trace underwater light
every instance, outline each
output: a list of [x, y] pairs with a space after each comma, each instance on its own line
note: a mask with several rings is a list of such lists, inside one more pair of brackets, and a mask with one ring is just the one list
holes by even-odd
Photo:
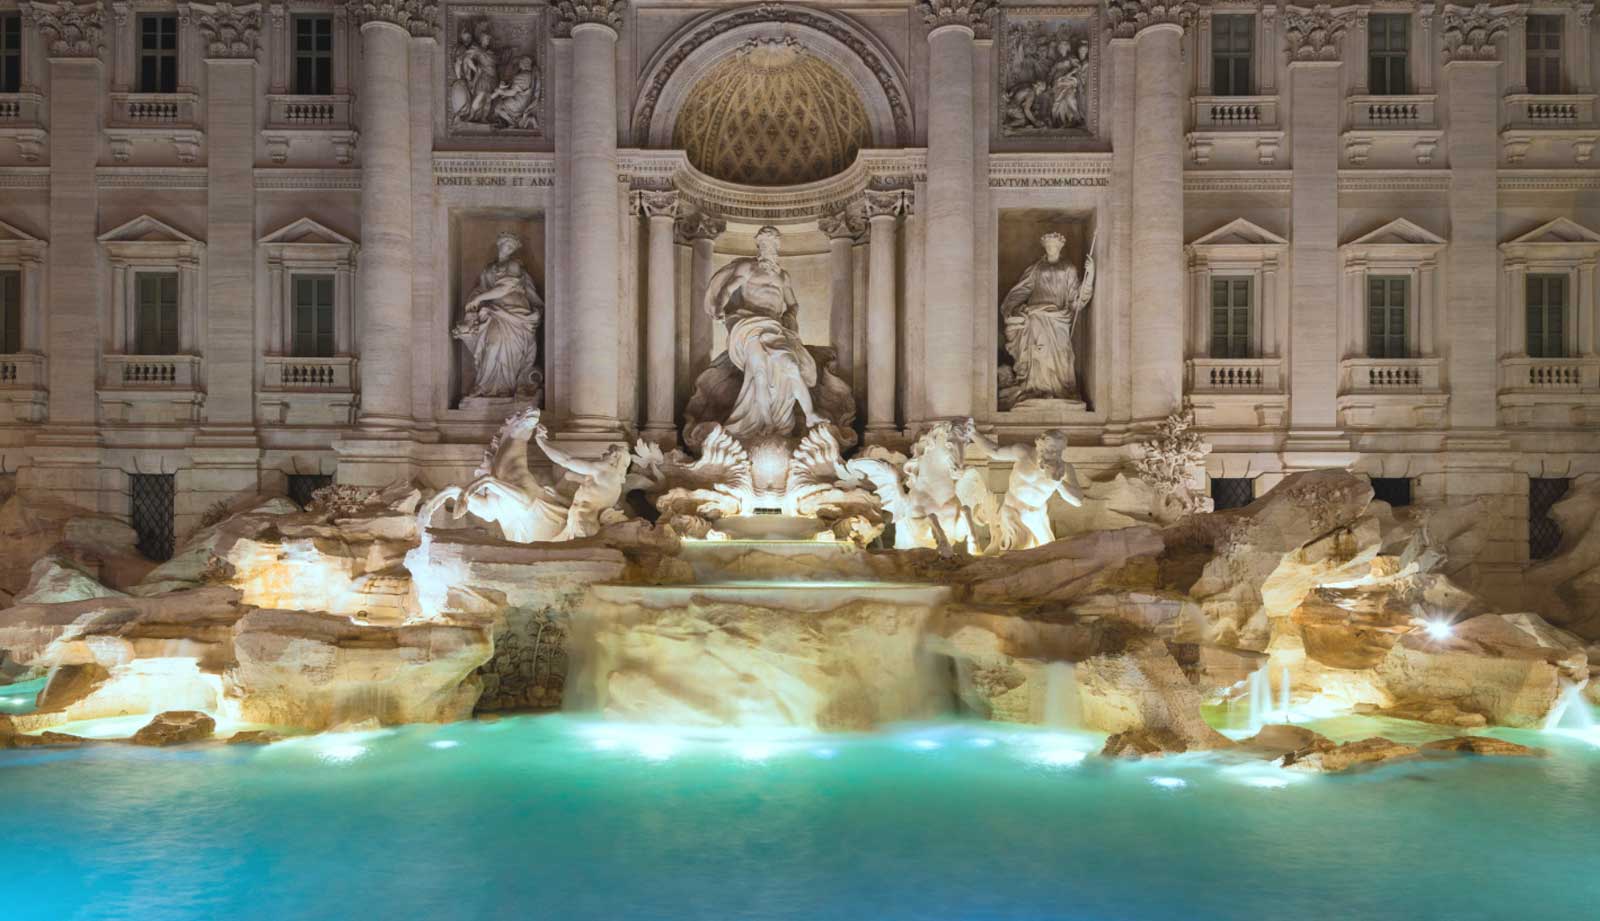
[[436, 740], [428, 743], [428, 747], [438, 750], [445, 750], [457, 747], [462, 743], [454, 740]]
[[829, 747], [812, 748], [811, 754], [818, 759], [828, 760], [836, 757], [838, 753], [837, 749]]
[[972, 739], [970, 743], [973, 747], [980, 748], [989, 748], [996, 745], [997, 741], [993, 738], [984, 736]]
[[318, 759], [326, 763], [343, 764], [351, 762], [359, 758], [369, 750], [366, 746], [353, 743], [333, 743], [320, 745], [316, 749], [316, 755]]
[[652, 736], [641, 739], [636, 746], [637, 753], [645, 759], [653, 761], [664, 761], [670, 759], [677, 751], [677, 745], [672, 739], [662, 736]]
[[923, 751], [931, 751], [939, 749], [942, 745], [938, 742], [930, 739], [917, 739], [912, 744], [914, 748]]
[[1187, 781], [1180, 778], [1166, 776], [1150, 777], [1150, 783], [1158, 787], [1166, 789], [1179, 789], [1188, 786]]
[[1078, 749], [1058, 746], [1043, 749], [1037, 754], [1034, 760], [1040, 764], [1051, 766], [1068, 766], [1077, 764], [1085, 760], [1088, 753]]
[[770, 745], [759, 743], [750, 743], [738, 747], [738, 754], [741, 759], [751, 762], [759, 762], [771, 757], [774, 753], [774, 748]]

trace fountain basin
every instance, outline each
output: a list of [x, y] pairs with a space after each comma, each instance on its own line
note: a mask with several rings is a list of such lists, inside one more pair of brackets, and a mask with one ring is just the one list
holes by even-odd
[[786, 515], [741, 515], [725, 517], [715, 520], [714, 528], [734, 540], [789, 541], [809, 541], [828, 529], [820, 519]]

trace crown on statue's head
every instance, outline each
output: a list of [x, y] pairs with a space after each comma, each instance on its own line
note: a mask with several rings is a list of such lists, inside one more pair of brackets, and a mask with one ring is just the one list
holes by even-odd
[[1048, 246], [1053, 242], [1058, 245], [1065, 247], [1066, 239], [1062, 234], [1055, 232], [1049, 232], [1040, 238], [1041, 244]]
[[503, 231], [496, 236], [496, 243], [497, 249], [500, 245], [508, 242], [512, 244], [514, 249], [520, 249], [522, 245], [521, 239], [517, 234], [507, 231]]

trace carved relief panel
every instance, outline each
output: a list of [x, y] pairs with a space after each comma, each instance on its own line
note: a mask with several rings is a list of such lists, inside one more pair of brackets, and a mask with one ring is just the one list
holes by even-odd
[[1098, 128], [1099, 43], [1096, 37], [1098, 8], [1087, 7], [1017, 7], [1004, 10], [1000, 40], [1000, 75], [996, 110], [1001, 136], [1009, 138], [1070, 138], [1094, 135]]
[[546, 134], [546, 101], [544, 72], [546, 41], [546, 7], [498, 5], [450, 5], [446, 25], [446, 114], [450, 133], [455, 136], [486, 137], [537, 137]]

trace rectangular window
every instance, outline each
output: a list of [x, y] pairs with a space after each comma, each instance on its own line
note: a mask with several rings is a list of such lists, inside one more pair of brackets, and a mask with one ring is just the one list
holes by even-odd
[[333, 51], [333, 17], [308, 15], [294, 17], [294, 93], [301, 95], [328, 95], [332, 93]]
[[146, 14], [139, 16], [138, 91], [142, 93], [176, 93], [178, 84], [178, 17], [171, 14]]
[[1369, 58], [1369, 92], [1374, 95], [1403, 95], [1408, 92], [1409, 18], [1408, 14], [1375, 14], [1369, 16], [1368, 54]]
[[150, 560], [163, 561], [172, 558], [175, 539], [175, 474], [130, 474], [129, 478], [130, 494], [130, 518], [137, 537], [136, 548]]
[[1529, 275], [1526, 280], [1527, 312], [1527, 356], [1537, 358], [1566, 358], [1566, 316], [1568, 279], [1566, 275], [1551, 275]]
[[1219, 96], [1247, 96], [1253, 94], [1253, 49], [1254, 15], [1215, 15], [1212, 19], [1212, 94]]
[[1370, 483], [1373, 489], [1375, 500], [1385, 502], [1393, 508], [1409, 507], [1412, 503], [1412, 482], [1410, 478], [1394, 477], [1371, 477]]
[[1238, 359], [1251, 357], [1250, 335], [1252, 326], [1251, 307], [1251, 278], [1212, 278], [1212, 320], [1210, 357]]
[[22, 31], [20, 14], [15, 12], [0, 13], [0, 93], [17, 93], [21, 90], [22, 60]]
[[135, 354], [148, 355], [176, 355], [179, 350], [178, 317], [178, 275], [174, 273], [138, 273], [136, 277], [135, 327], [134, 348]]
[[1404, 277], [1389, 277], [1369, 276], [1367, 286], [1368, 358], [1401, 359], [1409, 357], [1407, 341], [1408, 337], [1408, 308], [1409, 280]]
[[1562, 66], [1562, 49], [1563, 15], [1528, 15], [1526, 19], [1526, 48], [1527, 88], [1529, 93], [1547, 95], [1563, 93]]
[[0, 270], [0, 354], [14, 354], [22, 351], [21, 298], [21, 272], [16, 270]]
[[1571, 481], [1564, 478], [1529, 478], [1529, 557], [1534, 560], [1548, 559], [1558, 551], [1563, 537], [1558, 522], [1550, 516], [1550, 511], [1567, 493]]
[[334, 277], [322, 275], [296, 275], [293, 282], [292, 355], [296, 357], [332, 357], [335, 352], [334, 327]]
[[1231, 478], [1211, 477], [1210, 483], [1214, 509], [1220, 511], [1248, 506], [1254, 500], [1254, 478]]

